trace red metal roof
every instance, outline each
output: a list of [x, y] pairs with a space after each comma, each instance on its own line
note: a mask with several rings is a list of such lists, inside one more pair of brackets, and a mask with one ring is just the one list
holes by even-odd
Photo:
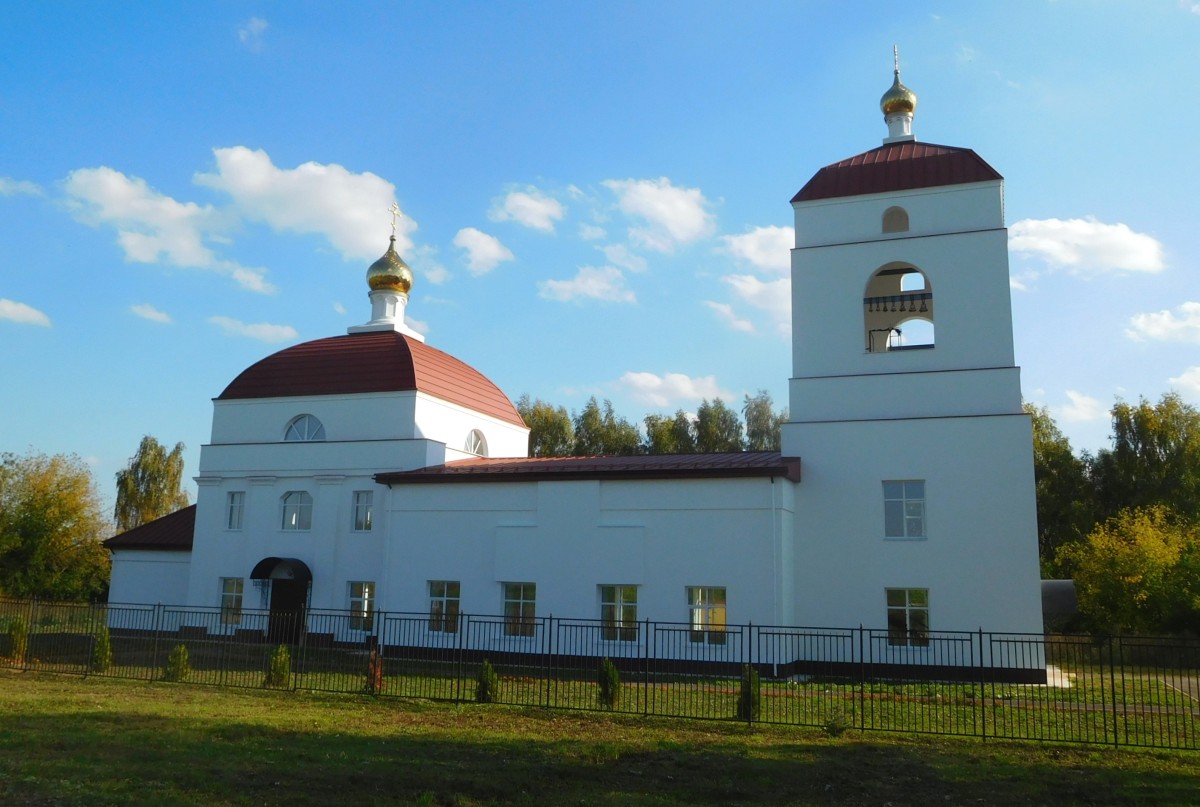
[[416, 470], [379, 474], [375, 478], [380, 484], [532, 481], [582, 479], [636, 479], [715, 478], [780, 476], [795, 482], [800, 482], [800, 458], [784, 458], [777, 452], [735, 452], [737, 453], [523, 458], [485, 458], [462, 460]]
[[490, 380], [468, 365], [444, 352], [397, 332], [387, 331], [345, 335], [307, 342], [287, 348], [263, 359], [244, 371], [218, 396], [218, 400], [253, 399], [293, 396], [311, 396], [416, 390], [520, 426], [523, 421], [510, 400]]
[[934, 187], [1002, 179], [1001, 175], [974, 152], [968, 149], [906, 141], [882, 146], [822, 168], [813, 177], [790, 201], [796, 202]]
[[192, 549], [196, 510], [196, 505], [191, 505], [168, 515], [134, 528], [103, 542], [105, 547], [111, 550], [169, 550], [188, 551]]

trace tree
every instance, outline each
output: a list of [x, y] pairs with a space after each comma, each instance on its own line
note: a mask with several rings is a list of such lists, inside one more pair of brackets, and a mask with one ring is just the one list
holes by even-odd
[[742, 425], [736, 413], [719, 399], [714, 399], [711, 403], [706, 399], [701, 402], [697, 412], [697, 450], [703, 453], [734, 452], [743, 450]]
[[645, 417], [646, 435], [645, 452], [651, 454], [680, 454], [697, 452], [695, 422], [689, 414], [682, 410], [678, 410], [673, 417], [652, 414]]
[[116, 474], [117, 491], [114, 515], [118, 532], [123, 532], [174, 512], [188, 505], [188, 494], [182, 489], [184, 444], [178, 442], [169, 454], [153, 436], [143, 436], [136, 454], [130, 459], [127, 467]]
[[788, 412], [786, 408], [776, 413], [773, 409], [773, 402], [769, 391], [760, 389], [755, 396], [745, 395], [743, 411], [746, 427], [746, 449], [750, 451], [779, 451], [781, 442], [781, 427], [788, 419]]
[[1056, 552], [1060, 546], [1081, 540], [1095, 524], [1094, 490], [1087, 476], [1087, 457], [1080, 459], [1074, 455], [1069, 441], [1061, 432], [1046, 408], [1026, 403], [1023, 408], [1032, 419], [1034, 467], [1037, 504], [1039, 555], [1044, 573], [1049, 577], [1063, 573], [1056, 562]]
[[85, 600], [102, 596], [107, 591], [110, 563], [109, 555], [100, 542], [111, 534], [111, 526], [102, 515], [102, 508], [89, 468], [75, 456], [32, 454], [21, 456], [6, 453], [0, 456], [0, 593], [19, 597], [35, 596], [67, 600]]
[[1098, 506], [1102, 516], [1111, 516], [1125, 508], [1164, 504], [1187, 516], [1200, 517], [1200, 412], [1186, 403], [1175, 393], [1166, 393], [1156, 405], [1142, 398], [1136, 406], [1120, 401], [1112, 408], [1113, 448], [1098, 452], [1090, 468], [1097, 491]]
[[1200, 525], [1161, 505], [1125, 509], [1095, 528], [1083, 541], [1060, 548], [1061, 561], [1072, 570], [1081, 612], [1096, 631], [1156, 633], [1184, 631], [1200, 634]]
[[630, 455], [640, 453], [642, 440], [636, 426], [615, 414], [611, 401], [605, 399], [602, 410], [595, 397], [591, 397], [581, 412], [573, 418], [575, 438], [574, 453], [579, 456], [602, 455]]
[[530, 429], [529, 440], [529, 456], [537, 457], [569, 456], [573, 450], [575, 438], [571, 419], [565, 407], [556, 407], [540, 399], [531, 402], [527, 393], [517, 400], [517, 410]]

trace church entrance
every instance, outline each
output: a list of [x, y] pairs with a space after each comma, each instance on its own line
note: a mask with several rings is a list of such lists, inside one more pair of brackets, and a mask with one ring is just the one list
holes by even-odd
[[306, 628], [306, 611], [312, 576], [306, 564], [296, 558], [265, 558], [257, 564], [251, 574], [252, 579], [269, 581], [269, 607], [268, 640], [273, 643], [298, 644], [303, 636]]

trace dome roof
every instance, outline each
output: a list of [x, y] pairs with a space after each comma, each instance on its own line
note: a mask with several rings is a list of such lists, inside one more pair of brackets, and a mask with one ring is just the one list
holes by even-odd
[[411, 289], [413, 281], [413, 275], [412, 271], [395, 250], [396, 237], [392, 234], [389, 246], [386, 252], [368, 268], [366, 277], [369, 288], [373, 291], [379, 289], [387, 289], [407, 294]]
[[880, 102], [881, 111], [886, 116], [896, 113], [903, 113], [914, 114], [917, 101], [917, 97], [915, 93], [901, 83], [898, 66], [894, 74], [894, 81], [892, 85], [882, 96]]
[[910, 141], [887, 144], [820, 169], [792, 199], [792, 203], [822, 199], [846, 197], [997, 180], [1002, 176], [972, 150]]
[[352, 394], [377, 392], [418, 391], [518, 426], [525, 425], [512, 403], [498, 387], [475, 369], [444, 352], [396, 331], [378, 331], [325, 338], [292, 346], [265, 358], [245, 370], [226, 387], [216, 400], [229, 400]]

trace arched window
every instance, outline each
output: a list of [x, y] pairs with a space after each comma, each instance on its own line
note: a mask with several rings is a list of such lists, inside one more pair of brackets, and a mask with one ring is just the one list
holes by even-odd
[[291, 531], [306, 531], [311, 529], [312, 505], [312, 498], [310, 494], [304, 491], [289, 491], [282, 496], [281, 503], [282, 518], [281, 523], [281, 529]]
[[934, 306], [933, 291], [927, 276], [914, 266], [892, 262], [877, 270], [867, 283], [863, 300], [865, 350], [870, 353], [929, 348], [934, 347]]
[[285, 431], [284, 441], [325, 441], [325, 431], [322, 423], [314, 416], [307, 414], [302, 414], [290, 421]]
[[909, 228], [909, 218], [906, 210], [903, 207], [893, 206], [884, 211], [882, 218], [882, 233], [908, 232]]
[[474, 454], [483, 457], [488, 457], [488, 452], [486, 439], [480, 430], [476, 429], [471, 431], [467, 437], [464, 448], [466, 452]]

